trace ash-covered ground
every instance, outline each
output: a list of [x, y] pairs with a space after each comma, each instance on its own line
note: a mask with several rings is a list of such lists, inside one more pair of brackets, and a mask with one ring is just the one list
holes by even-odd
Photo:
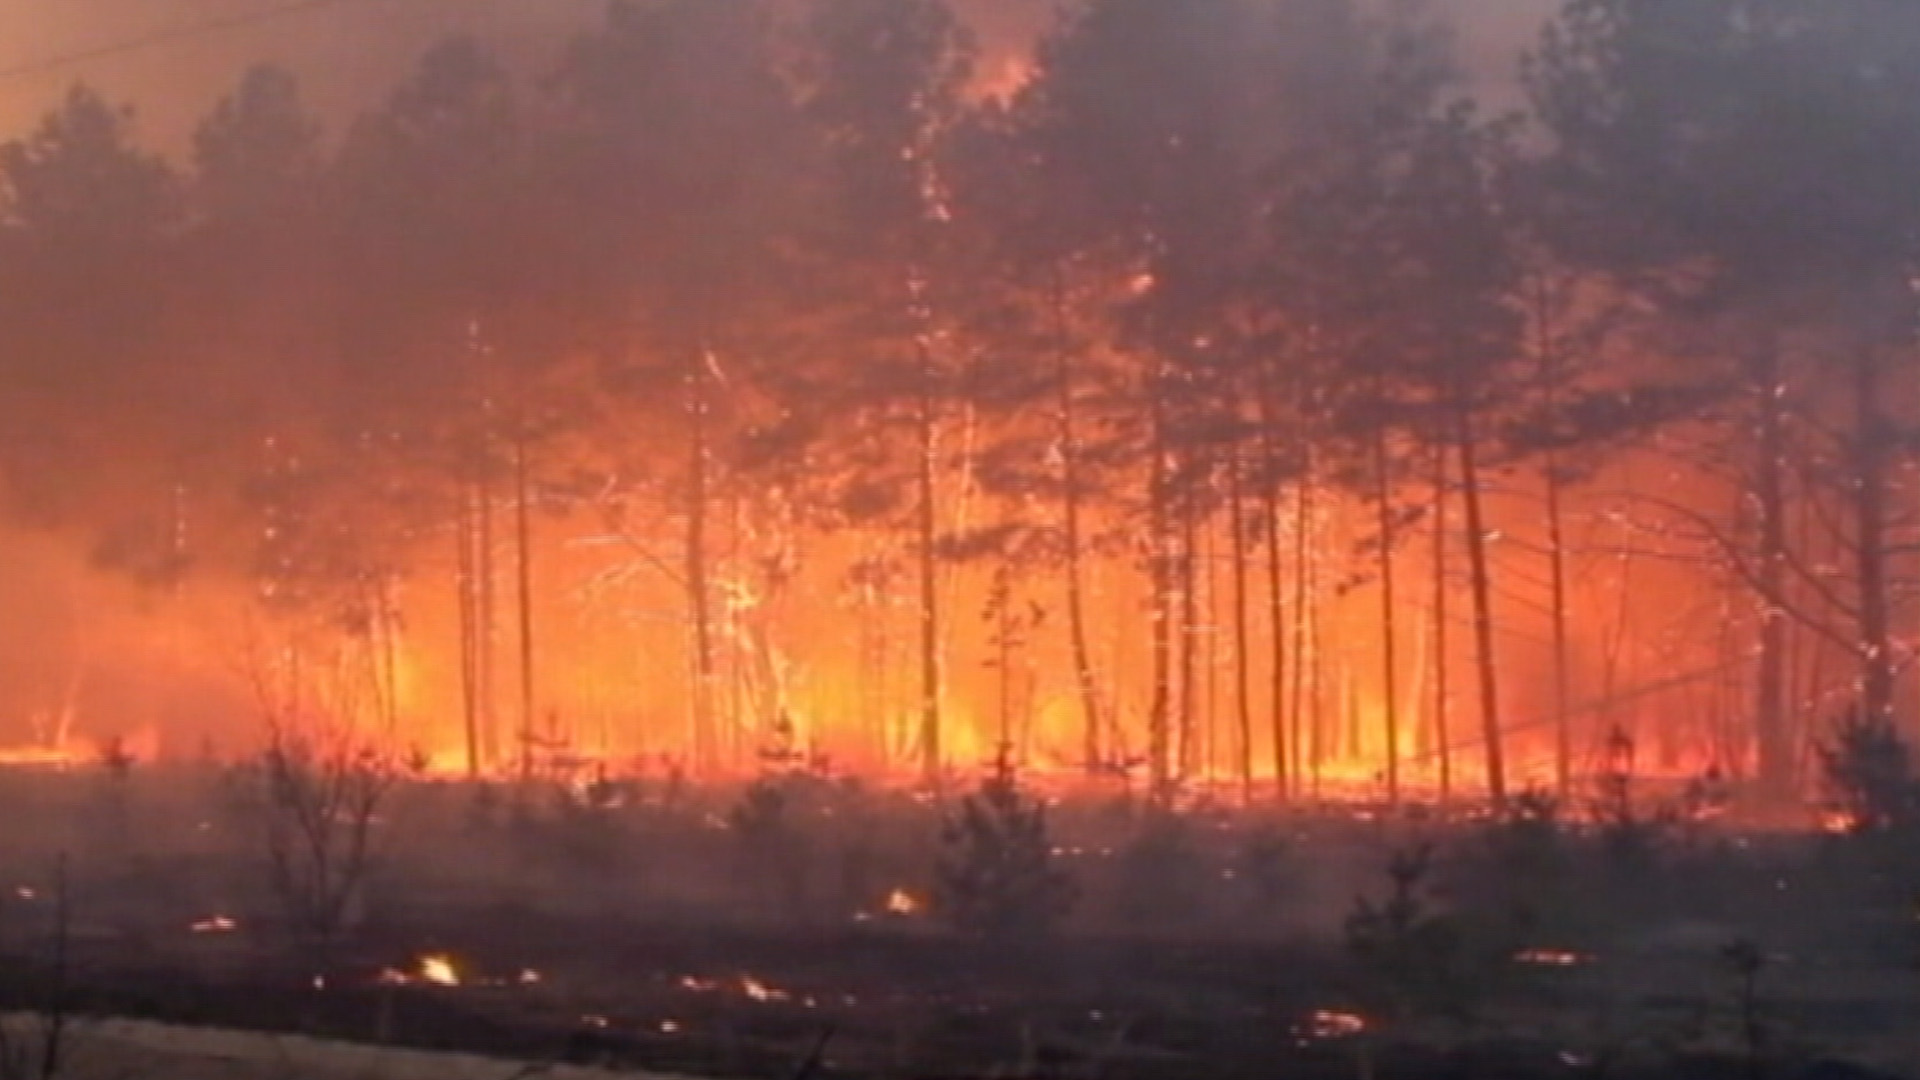
[[[1693, 801], [1612, 785], [1567, 802], [1524, 796], [1499, 815], [1352, 807], [1240, 808], [1200, 799], [1159, 811], [1115, 788], [1045, 799], [1013, 778], [958, 778], [946, 798], [897, 794], [806, 772], [771, 774], [751, 786], [697, 788], [669, 778], [483, 785], [388, 774], [366, 788], [368, 766], [313, 756], [283, 767], [106, 766], [0, 774], [5, 900], [0, 919], [0, 1007], [49, 1017], [115, 1016], [446, 1051], [524, 1062], [721, 1077], [1816, 1077], [1920, 1075], [1919, 845], [1894, 826], [1870, 835], [1744, 830]], [[17, 1022], [8, 1044], [29, 1054], [44, 1023]]]

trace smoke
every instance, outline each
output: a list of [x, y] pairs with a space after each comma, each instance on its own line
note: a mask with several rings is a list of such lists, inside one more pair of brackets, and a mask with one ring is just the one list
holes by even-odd
[[[426, 47], [449, 34], [470, 34], [521, 65], [536, 70], [570, 34], [598, 19], [608, 0], [308, 0], [65, 0], [58, 4], [0, 4], [0, 138], [24, 133], [75, 82], [85, 82], [137, 108], [143, 139], [175, 155], [185, 149], [194, 126], [252, 63], [272, 62], [298, 74], [310, 101], [336, 132], [351, 115], [376, 103]], [[1478, 92], [1500, 105], [1510, 101], [1515, 57], [1535, 33], [1554, 0], [1514, 0], [1492, 5], [1475, 0], [1437, 0], [1436, 9], [1459, 23], [1461, 56]], [[981, 41], [989, 70], [1006, 64], [1052, 23], [1058, 0], [958, 0]]]

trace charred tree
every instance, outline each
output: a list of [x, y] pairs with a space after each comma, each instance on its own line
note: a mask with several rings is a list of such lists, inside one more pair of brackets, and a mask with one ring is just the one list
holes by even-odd
[[1249, 557], [1244, 514], [1244, 481], [1241, 458], [1236, 452], [1228, 463], [1228, 523], [1230, 543], [1232, 592], [1234, 700], [1238, 741], [1236, 745], [1243, 803], [1251, 804], [1253, 797], [1254, 769], [1254, 730], [1251, 691], [1250, 604], [1248, 572]]
[[933, 789], [939, 787], [943, 765], [942, 748], [941, 624], [938, 566], [938, 517], [937, 513], [938, 419], [934, 387], [935, 371], [930, 345], [922, 338], [916, 341], [920, 387], [916, 410], [917, 552], [919, 564], [920, 696], [918, 741], [923, 782]]
[[684, 578], [691, 625], [690, 703], [694, 758], [700, 770], [712, 770], [719, 762], [715, 724], [715, 695], [716, 673], [709, 562], [709, 529], [711, 469], [707, 359], [703, 348], [690, 353], [686, 379], [689, 434]]
[[1378, 535], [1377, 567], [1380, 577], [1380, 630], [1382, 641], [1382, 697], [1387, 746], [1385, 772], [1389, 804], [1398, 805], [1400, 798], [1400, 723], [1397, 682], [1397, 621], [1394, 549], [1398, 538], [1392, 494], [1390, 454], [1386, 427], [1382, 424], [1374, 433], [1373, 457]]
[[1471, 416], [1465, 408], [1460, 408], [1455, 418], [1455, 442], [1459, 460], [1464, 514], [1464, 537], [1469, 563], [1472, 618], [1476, 650], [1475, 660], [1481, 703], [1481, 730], [1488, 795], [1497, 806], [1504, 805], [1507, 793], [1502, 721], [1499, 704], [1487, 532], [1483, 516], [1477, 446]]

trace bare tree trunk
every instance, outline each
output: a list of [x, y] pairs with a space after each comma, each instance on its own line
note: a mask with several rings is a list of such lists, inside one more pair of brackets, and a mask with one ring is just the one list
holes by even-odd
[[535, 729], [534, 632], [532, 605], [532, 565], [529, 467], [527, 437], [522, 429], [515, 434], [513, 468], [515, 492], [515, 521], [516, 584], [519, 666], [520, 719], [523, 740], [531, 740]]
[[1893, 724], [1896, 680], [1892, 648], [1887, 569], [1886, 449], [1887, 435], [1879, 404], [1880, 382], [1879, 356], [1871, 349], [1863, 348], [1855, 359], [1853, 375], [1856, 404], [1856, 431], [1853, 449], [1855, 462], [1853, 482], [1858, 588], [1861, 703], [1864, 715], [1873, 722]]
[[1436, 450], [1434, 482], [1432, 572], [1433, 595], [1431, 644], [1433, 660], [1433, 723], [1437, 757], [1439, 797], [1442, 804], [1450, 802], [1452, 794], [1452, 739], [1450, 715], [1447, 554], [1448, 503], [1447, 453], [1442, 446]]
[[1400, 724], [1397, 681], [1397, 636], [1394, 551], [1397, 529], [1395, 521], [1386, 430], [1382, 428], [1375, 432], [1375, 499], [1379, 532], [1378, 566], [1380, 574], [1382, 657], [1382, 690], [1387, 743], [1385, 771], [1389, 804], [1398, 806], [1400, 800], [1399, 749]]
[[[1550, 448], [1544, 455], [1544, 471], [1550, 581], [1550, 607], [1555, 705], [1554, 721], [1556, 793], [1564, 801], [1572, 794], [1572, 742], [1570, 724], [1570, 657], [1568, 643], [1566, 573], [1562, 503], [1562, 480], [1556, 454]], [[1552, 284], [1545, 274], [1536, 275], [1534, 295], [1536, 346], [1545, 388], [1545, 407], [1550, 411], [1557, 407], [1560, 354], [1555, 332], [1556, 315]]]
[[1572, 755], [1569, 637], [1562, 486], [1556, 455], [1549, 451], [1544, 459], [1547, 524], [1550, 572], [1551, 611], [1555, 706], [1555, 773], [1557, 793], [1563, 801], [1572, 795]]
[[709, 407], [705, 355], [700, 348], [691, 351], [687, 382], [690, 437], [688, 472], [684, 577], [692, 630], [691, 683], [691, 722], [696, 769], [709, 775], [718, 763], [714, 710], [715, 667], [708, 546], [711, 454], [708, 420]]
[[[1293, 656], [1289, 705], [1292, 775], [1291, 794], [1298, 795], [1309, 732], [1313, 743], [1314, 771], [1318, 771], [1318, 652], [1311, 657], [1316, 670], [1309, 688], [1308, 651], [1317, 644], [1317, 613], [1309, 605], [1316, 588], [1311, 543], [1315, 479], [1310, 457], [1296, 491], [1293, 614], [1292, 629]], [[1313, 695], [1311, 709], [1307, 695], [1310, 688]]]
[[1101, 769], [1103, 720], [1098, 682], [1092, 661], [1087, 624], [1084, 574], [1081, 469], [1072, 349], [1065, 326], [1065, 287], [1056, 271], [1054, 282], [1054, 311], [1057, 337], [1056, 382], [1058, 433], [1060, 447], [1067, 600], [1070, 644], [1083, 721], [1082, 749], [1083, 769], [1090, 776]]
[[1181, 499], [1180, 584], [1181, 625], [1179, 660], [1180, 711], [1179, 722], [1179, 777], [1184, 782], [1193, 779], [1196, 761], [1199, 694], [1196, 676], [1199, 626], [1198, 593], [1199, 575], [1198, 512], [1193, 494], [1186, 491]]
[[1228, 518], [1230, 537], [1234, 639], [1233, 660], [1238, 738], [1239, 769], [1243, 804], [1253, 801], [1254, 766], [1253, 727], [1250, 679], [1250, 651], [1248, 557], [1244, 516], [1244, 499], [1241, 455], [1235, 451], [1228, 466], [1229, 499]]
[[918, 407], [918, 548], [920, 580], [920, 675], [919, 744], [923, 780], [931, 789], [940, 786], [943, 762], [941, 700], [942, 694], [939, 586], [937, 556], [937, 521], [936, 492], [938, 432], [933, 381], [933, 360], [925, 341], [918, 344], [921, 386]]
[[[478, 691], [478, 711], [483, 743], [483, 756], [489, 760], [500, 760], [498, 721], [495, 706], [496, 679], [495, 674], [496, 582], [494, 564], [494, 521], [492, 492], [484, 479], [476, 484], [476, 570], [477, 574], [476, 605], [478, 620], [476, 631], [476, 680]], [[530, 778], [529, 748], [522, 742], [517, 749], [517, 763], [522, 782]]]
[[1152, 685], [1148, 724], [1148, 762], [1151, 800], [1162, 805], [1167, 802], [1172, 794], [1171, 727], [1173, 663], [1172, 638], [1174, 616], [1174, 569], [1168, 501], [1170, 487], [1163, 436], [1163, 422], [1155, 393], [1152, 400], [1151, 476], [1149, 482], [1150, 578], [1152, 594]]
[[1784, 797], [1792, 789], [1793, 757], [1786, 735], [1788, 615], [1781, 601], [1787, 586], [1788, 535], [1783, 402], [1779, 393], [1780, 361], [1771, 344], [1754, 358], [1753, 374], [1758, 425], [1758, 459], [1755, 463], [1755, 495], [1760, 518], [1758, 564], [1759, 650], [1756, 667], [1755, 738], [1761, 789], [1771, 797]]
[[1289, 775], [1291, 762], [1289, 713], [1287, 707], [1288, 676], [1287, 651], [1291, 636], [1286, 632], [1283, 593], [1286, 587], [1282, 557], [1281, 512], [1281, 493], [1278, 483], [1268, 485], [1263, 497], [1267, 540], [1267, 614], [1270, 633], [1269, 688], [1270, 703], [1271, 751], [1275, 773], [1276, 798], [1284, 802], [1291, 793]]
[[463, 485], [456, 525], [457, 566], [456, 577], [460, 647], [461, 698], [467, 774], [470, 780], [477, 779], [481, 771], [477, 668], [477, 617], [475, 537], [475, 516], [471, 489]]
[[1465, 524], [1464, 534], [1469, 558], [1477, 670], [1480, 692], [1486, 775], [1489, 795], [1497, 808], [1504, 805], [1507, 796], [1502, 723], [1500, 715], [1486, 532], [1481, 503], [1475, 436], [1469, 413], [1463, 406], [1456, 417], [1457, 448], [1460, 460]]

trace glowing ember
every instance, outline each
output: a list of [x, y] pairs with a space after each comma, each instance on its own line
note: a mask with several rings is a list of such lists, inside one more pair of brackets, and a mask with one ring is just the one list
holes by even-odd
[[741, 975], [739, 982], [741, 991], [750, 999], [759, 1002], [786, 1001], [790, 996], [787, 992], [769, 986], [752, 975]]
[[419, 962], [419, 976], [421, 980], [431, 984], [450, 987], [460, 985], [460, 978], [457, 968], [449, 957], [436, 954], [422, 957]]
[[32, 901], [37, 898], [37, 894], [35, 890], [29, 887], [22, 886], [16, 888], [15, 893], [16, 897], [25, 901]]
[[191, 932], [195, 934], [214, 934], [234, 932], [238, 927], [236, 921], [229, 917], [222, 915], [217, 915], [193, 922], [190, 927]]
[[531, 969], [522, 969], [516, 977], [516, 981], [521, 985], [532, 985], [540, 983], [542, 980], [540, 973]]
[[1356, 1014], [1330, 1010], [1317, 1010], [1308, 1017], [1305, 1023], [1294, 1028], [1296, 1035], [1306, 1038], [1321, 1039], [1333, 1039], [1353, 1037], [1362, 1033], [1367, 1029], [1367, 1020]]
[[673, 1034], [678, 1033], [681, 1029], [680, 1022], [669, 1019], [660, 1021], [658, 1027], [660, 1032], [664, 1034]]
[[891, 914], [904, 916], [917, 914], [925, 908], [923, 902], [903, 889], [896, 888], [886, 897], [885, 910]]
[[1835, 835], [1842, 835], [1849, 834], [1855, 831], [1857, 823], [1853, 815], [1847, 812], [1839, 810], [1828, 810], [1821, 815], [1820, 824], [1822, 831]]
[[1519, 963], [1537, 966], [1562, 967], [1571, 967], [1583, 965], [1592, 962], [1592, 957], [1571, 951], [1548, 949], [1527, 949], [1516, 954], [1513, 959]]

